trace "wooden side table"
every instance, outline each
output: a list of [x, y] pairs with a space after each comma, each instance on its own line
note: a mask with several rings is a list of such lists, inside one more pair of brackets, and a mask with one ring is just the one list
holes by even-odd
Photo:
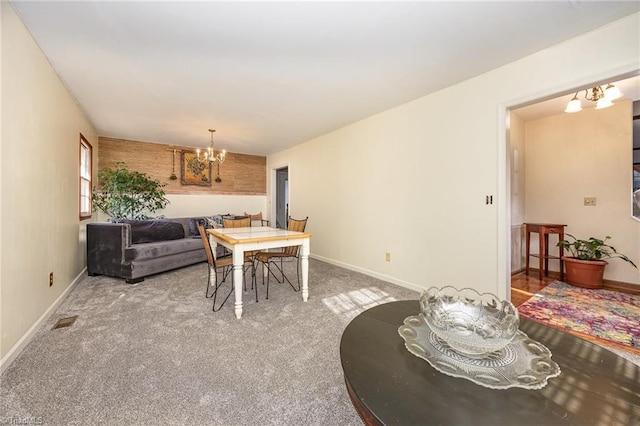
[[[563, 262], [562, 258], [564, 253], [563, 248], [559, 246], [559, 256], [554, 256], [549, 254], [549, 234], [557, 234], [559, 241], [564, 240], [564, 229], [567, 225], [563, 224], [535, 223], [525, 223], [526, 235], [526, 274], [529, 275], [530, 257], [539, 257], [539, 279], [542, 280], [543, 274], [548, 277], [548, 263], [549, 259], [559, 260], [560, 266], [560, 280], [564, 281]], [[530, 232], [539, 233], [539, 250], [538, 254], [534, 254], [530, 253]]]

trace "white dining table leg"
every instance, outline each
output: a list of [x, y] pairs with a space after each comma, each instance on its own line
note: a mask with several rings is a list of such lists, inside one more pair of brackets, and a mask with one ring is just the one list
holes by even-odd
[[237, 319], [240, 319], [242, 315], [243, 305], [242, 297], [243, 295], [242, 285], [243, 281], [244, 252], [243, 248], [235, 247], [232, 253], [233, 265], [233, 278], [235, 294], [235, 314]]
[[301, 254], [302, 292], [303, 301], [307, 301], [309, 296], [308, 283], [308, 275], [309, 263], [308, 259], [310, 251], [310, 240], [307, 238], [303, 240], [301, 248]]

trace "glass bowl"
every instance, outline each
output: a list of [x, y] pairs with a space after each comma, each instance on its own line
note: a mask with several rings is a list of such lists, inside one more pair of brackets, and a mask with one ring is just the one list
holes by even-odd
[[511, 342], [519, 327], [519, 318], [518, 311], [512, 303], [506, 300], [501, 300], [491, 293], [485, 293], [481, 294], [472, 289], [465, 289], [459, 290], [450, 286], [441, 288], [431, 287], [420, 296], [421, 315], [431, 330], [454, 350], [464, 356], [472, 358], [481, 358], [501, 349]]

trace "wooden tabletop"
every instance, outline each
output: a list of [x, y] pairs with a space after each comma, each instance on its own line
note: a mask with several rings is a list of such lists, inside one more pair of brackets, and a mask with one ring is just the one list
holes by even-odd
[[208, 233], [230, 244], [248, 243], [281, 240], [300, 239], [309, 238], [313, 235], [310, 233], [291, 231], [283, 229], [267, 227], [247, 227], [243, 228], [213, 228], [207, 229]]
[[483, 387], [465, 379], [450, 377], [434, 369], [428, 362], [411, 354], [406, 348], [398, 330], [405, 318], [420, 312], [419, 301], [390, 302], [370, 309], [357, 316], [343, 332], [340, 348], [341, 360], [348, 392], [357, 410], [367, 425], [518, 425], [640, 425], [640, 367], [610, 351], [564, 332], [521, 318], [520, 328], [531, 338], [540, 342], [552, 351], [552, 358], [561, 368], [560, 376], [549, 379], [547, 386], [540, 390], [530, 390], [519, 388], [496, 390]]

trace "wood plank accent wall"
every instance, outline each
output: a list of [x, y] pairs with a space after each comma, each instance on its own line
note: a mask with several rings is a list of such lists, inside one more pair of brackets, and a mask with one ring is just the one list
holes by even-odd
[[[183, 185], [180, 179], [180, 172], [181, 151], [194, 151], [192, 147], [170, 145], [155, 143], [100, 137], [98, 138], [99, 152], [98, 170], [111, 166], [117, 162], [124, 162], [129, 169], [144, 173], [168, 185], [164, 188], [167, 194], [231, 194], [254, 195], [266, 195], [266, 157], [261, 156], [231, 153], [227, 152], [225, 161], [220, 167], [220, 175], [222, 182], [212, 182], [211, 186]], [[178, 179], [174, 180], [170, 179], [172, 171], [172, 149], [176, 149], [175, 172]], [[212, 180], [217, 175], [216, 164], [212, 168]]]

